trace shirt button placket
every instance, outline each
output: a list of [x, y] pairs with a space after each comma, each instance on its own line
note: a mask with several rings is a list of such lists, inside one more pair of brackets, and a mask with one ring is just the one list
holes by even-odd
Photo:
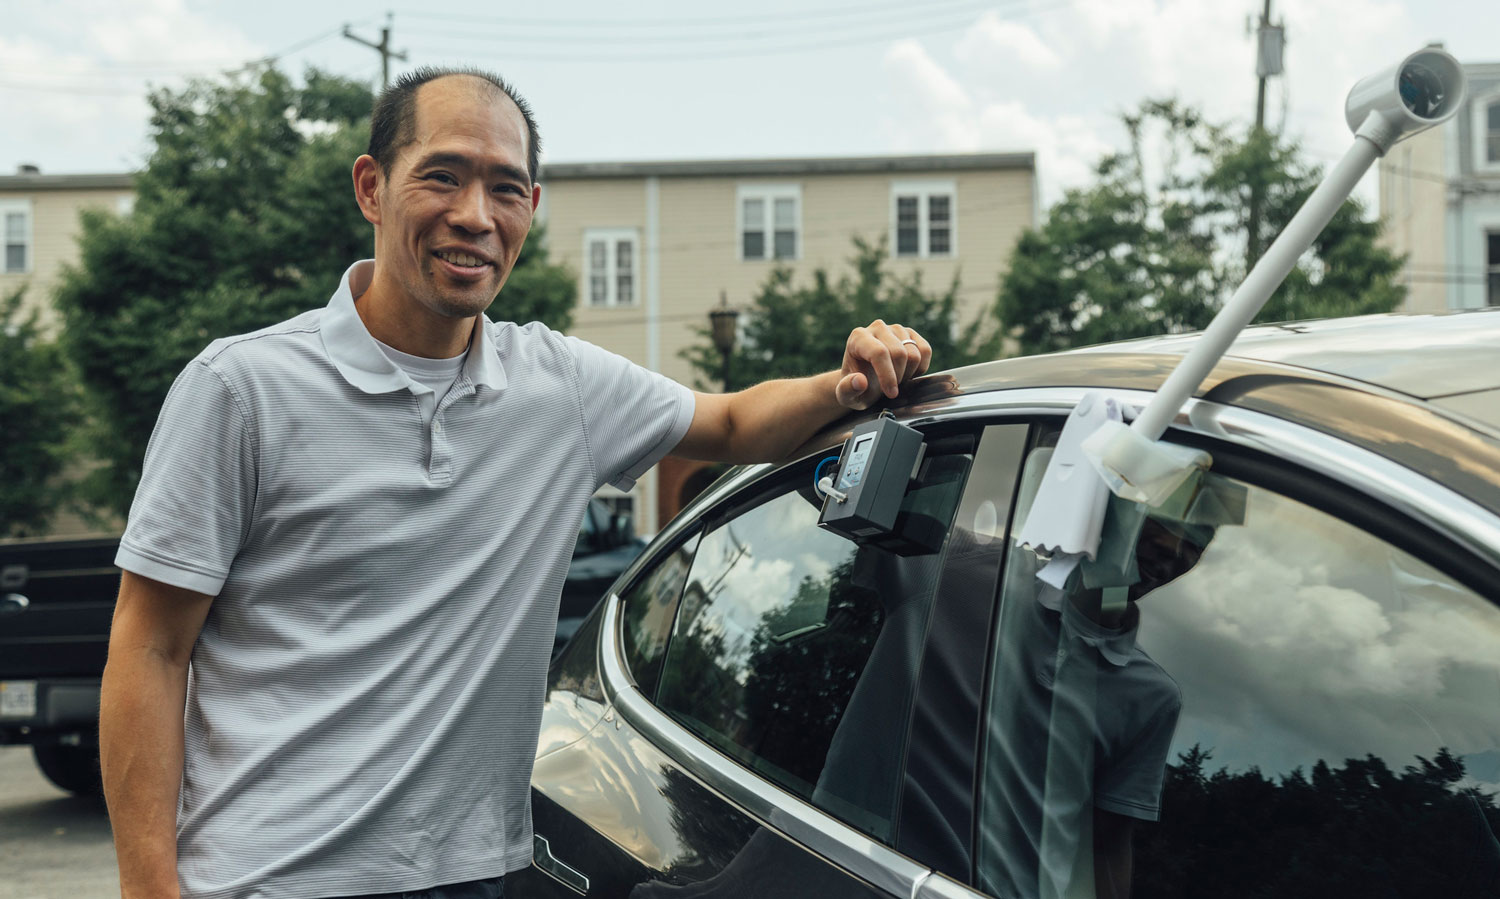
[[430, 455], [429, 474], [432, 480], [438, 483], [446, 483], [451, 475], [451, 448], [443, 428], [441, 418], [441, 411], [434, 418], [431, 429], [430, 437], [432, 450]]

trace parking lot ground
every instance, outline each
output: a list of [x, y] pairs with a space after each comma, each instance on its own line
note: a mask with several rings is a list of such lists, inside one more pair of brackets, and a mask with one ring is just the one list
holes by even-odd
[[0, 899], [116, 899], [119, 895], [118, 876], [108, 819], [102, 802], [72, 796], [52, 786], [36, 768], [29, 747], [0, 746]]

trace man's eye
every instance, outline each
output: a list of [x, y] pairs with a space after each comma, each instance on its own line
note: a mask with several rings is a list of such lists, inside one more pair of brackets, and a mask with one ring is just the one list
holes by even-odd
[[427, 175], [428, 180], [434, 180], [449, 184], [455, 184], [458, 182], [450, 174], [442, 172], [438, 172]]

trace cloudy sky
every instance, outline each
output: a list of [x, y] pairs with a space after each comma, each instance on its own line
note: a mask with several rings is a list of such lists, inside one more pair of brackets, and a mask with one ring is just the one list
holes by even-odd
[[[1255, 92], [1253, 42], [1246, 29], [1262, 0], [937, 0], [916, 4], [891, 0], [767, 0], [755, 7], [676, 0], [561, 2], [523, 6], [524, 15], [505, 16], [503, 4], [439, 0], [422, 7], [392, 6], [393, 46], [408, 53], [401, 67], [470, 62], [500, 71], [534, 101], [551, 161], [572, 161], [1034, 150], [1045, 200], [1087, 179], [1093, 160], [1122, 141], [1117, 115], [1145, 97], [1179, 96], [1221, 119], [1253, 119]], [[117, 171], [139, 167], [147, 151], [145, 89], [274, 55], [293, 73], [313, 65], [361, 79], [379, 79], [379, 55], [339, 34], [344, 23], [377, 40], [388, 10], [349, 0], [262, 0], [253, 4], [179, 0], [0, 0], [0, 110], [0, 173], [30, 162], [51, 173]], [[1273, 0], [1273, 18], [1287, 27], [1286, 75], [1270, 84], [1267, 119], [1297, 137], [1324, 164], [1338, 158], [1349, 142], [1340, 111], [1351, 83], [1429, 41], [1440, 40], [1463, 61], [1500, 61], [1500, 8], [1491, 0]]]

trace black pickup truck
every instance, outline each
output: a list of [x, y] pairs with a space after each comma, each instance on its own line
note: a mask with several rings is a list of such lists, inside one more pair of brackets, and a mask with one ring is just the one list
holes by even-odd
[[[113, 564], [118, 537], [85, 539], [0, 541], [0, 744], [31, 744], [37, 764], [50, 782], [67, 791], [86, 795], [99, 792], [98, 735], [99, 686], [105, 663], [109, 630], [121, 572]], [[628, 516], [612, 514], [602, 501], [592, 499], [582, 526], [561, 601], [555, 651], [562, 647], [606, 590], [646, 545], [633, 534]]]

